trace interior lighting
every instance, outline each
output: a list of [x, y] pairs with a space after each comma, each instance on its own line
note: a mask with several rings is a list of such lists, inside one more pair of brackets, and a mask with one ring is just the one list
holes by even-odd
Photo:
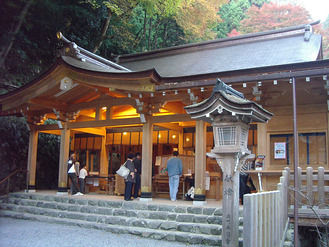
[[127, 135], [127, 132], [123, 132], [123, 135]]
[[323, 78], [323, 80], [327, 80], [327, 75], [324, 75]]
[[158, 138], [161, 138], [161, 134], [160, 135], [159, 133]]
[[186, 140], [188, 142], [191, 140], [187, 137]]
[[274, 80], [273, 83], [275, 85], [277, 85], [277, 80]]
[[176, 135], [172, 135], [172, 138], [175, 139], [176, 137]]
[[107, 110], [107, 107], [102, 107], [102, 110], [105, 110], [103, 111]]
[[257, 84], [258, 86], [262, 86], [262, 82], [260, 80]]
[[163, 92], [162, 95], [165, 96], [166, 94], [166, 92]]
[[243, 88], [246, 88], [247, 87], [246, 83], [243, 83]]
[[175, 89], [175, 95], [179, 94], [178, 93], [177, 89], [176, 91]]
[[204, 92], [204, 87], [201, 87], [201, 92]]
[[310, 82], [310, 77], [307, 77], [305, 78], [306, 82]]

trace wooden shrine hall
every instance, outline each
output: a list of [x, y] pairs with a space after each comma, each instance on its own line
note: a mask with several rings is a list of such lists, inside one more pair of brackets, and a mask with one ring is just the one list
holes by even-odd
[[[184, 162], [184, 175], [194, 174], [196, 202], [205, 203], [209, 199], [221, 199], [221, 170], [215, 161], [205, 156], [213, 147], [213, 134], [211, 125], [201, 120], [192, 120], [183, 107], [199, 103], [210, 97], [218, 78], [236, 90], [243, 93], [246, 99], [253, 101], [275, 114], [268, 123], [252, 123], [249, 130], [248, 149], [256, 155], [265, 155], [263, 171], [263, 187], [269, 190], [274, 188], [278, 182], [279, 175], [284, 167], [293, 165], [293, 140], [292, 79], [296, 80], [296, 85], [299, 144], [299, 160], [301, 168], [322, 166], [328, 169], [328, 128], [329, 60], [322, 60], [322, 36], [311, 31], [314, 23], [293, 27], [173, 47], [146, 52], [119, 56], [114, 63], [88, 51], [68, 40], [59, 32], [58, 37], [63, 46], [59, 57], [51, 68], [34, 80], [18, 89], [0, 96], [0, 116], [14, 116], [26, 118], [30, 132], [28, 161], [29, 179], [29, 190], [35, 191], [38, 133], [42, 132], [61, 136], [58, 184], [58, 192], [66, 193], [68, 189], [66, 164], [70, 150], [75, 150], [78, 159], [86, 164], [91, 175], [99, 178], [99, 187], [107, 183], [107, 178], [113, 178], [115, 172], [126, 159], [128, 152], [142, 152], [141, 200], [152, 200], [155, 189], [154, 180], [163, 177], [162, 172], [166, 161], [174, 150], [178, 150]], [[285, 143], [282, 156], [276, 156], [277, 143]]]

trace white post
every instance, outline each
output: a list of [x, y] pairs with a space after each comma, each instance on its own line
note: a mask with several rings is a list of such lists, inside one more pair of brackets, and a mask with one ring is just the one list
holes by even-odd
[[324, 208], [325, 204], [325, 200], [324, 191], [325, 190], [324, 183], [324, 167], [318, 167], [318, 188], [319, 204], [319, 208]]

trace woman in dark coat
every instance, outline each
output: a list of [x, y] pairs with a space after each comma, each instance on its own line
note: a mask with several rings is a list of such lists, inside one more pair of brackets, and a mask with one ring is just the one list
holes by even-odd
[[133, 162], [133, 160], [135, 157], [136, 156], [132, 153], [129, 153], [127, 157], [126, 166], [130, 171], [130, 173], [125, 181], [125, 189], [124, 198], [126, 201], [130, 201], [132, 200], [131, 197], [133, 184], [135, 183], [135, 166]]

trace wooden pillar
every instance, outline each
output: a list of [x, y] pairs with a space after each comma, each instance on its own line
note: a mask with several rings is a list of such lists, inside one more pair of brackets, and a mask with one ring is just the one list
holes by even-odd
[[257, 155], [265, 155], [265, 166], [269, 164], [269, 149], [266, 147], [268, 146], [267, 139], [267, 124], [265, 123], [257, 123]]
[[70, 139], [70, 131], [71, 130], [67, 129], [66, 124], [62, 124], [64, 125], [62, 130], [61, 131], [60, 155], [59, 164], [59, 168], [58, 187], [58, 192], [56, 193], [67, 193], [68, 189], [67, 180], [68, 177], [67, 172], [67, 162], [69, 157]]
[[35, 192], [36, 186], [35, 188], [36, 169], [37, 156], [38, 136], [38, 132], [36, 132], [32, 125], [30, 128], [29, 144], [28, 157], [28, 168], [27, 166], [28, 174], [28, 191], [31, 192]]
[[[267, 124], [265, 123], [257, 123], [257, 155], [265, 155], [264, 164], [264, 165], [263, 169], [267, 169], [269, 165], [270, 160], [269, 157], [270, 157], [269, 148], [267, 148], [269, 144], [267, 142]], [[254, 183], [258, 191], [267, 190], [267, 177], [265, 176], [261, 176], [261, 172], [258, 179], [258, 183]]]
[[197, 120], [196, 122], [195, 151], [195, 194], [193, 204], [195, 205], [206, 204], [205, 178], [206, 168], [206, 124], [205, 122], [201, 120]]
[[109, 120], [113, 118], [113, 107], [109, 107], [108, 105], [106, 113], [106, 120]]
[[142, 153], [142, 167], [141, 188], [141, 196], [140, 200], [143, 201], [152, 201], [152, 162], [153, 140], [153, 124], [151, 123], [149, 118], [146, 118], [146, 123], [143, 124], [143, 132]]
[[183, 150], [184, 142], [184, 134], [182, 130], [180, 133], [179, 131], [179, 137], [178, 150], [179, 154], [183, 155], [184, 153], [184, 148]]
[[100, 137], [102, 138], [102, 139], [100, 155], [100, 175], [103, 175], [108, 176], [108, 157], [106, 149], [106, 129], [105, 131], [105, 136]]

